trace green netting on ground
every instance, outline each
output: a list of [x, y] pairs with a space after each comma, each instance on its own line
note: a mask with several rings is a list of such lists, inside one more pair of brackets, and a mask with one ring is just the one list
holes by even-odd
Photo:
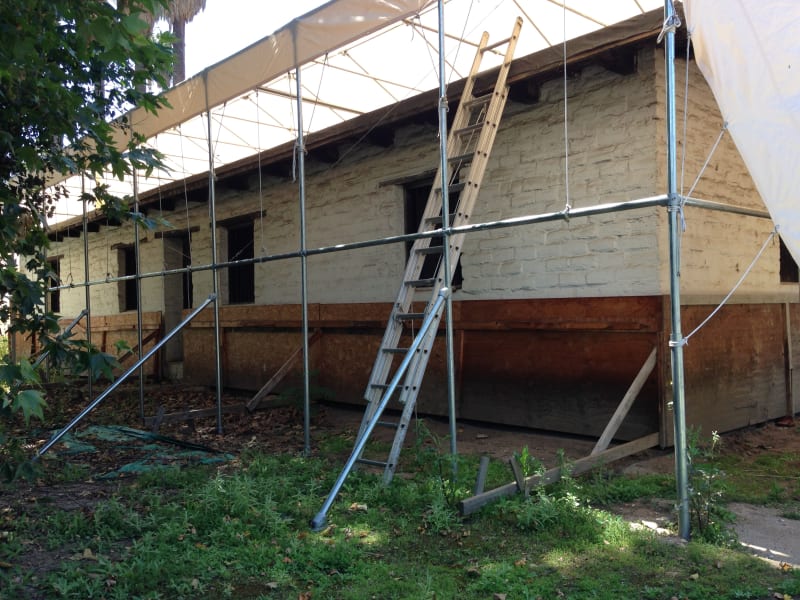
[[122, 426], [108, 426], [94, 425], [82, 430], [65, 434], [62, 438], [59, 454], [63, 456], [71, 456], [103, 452], [124, 457], [124, 464], [112, 470], [96, 475], [97, 479], [110, 479], [129, 474], [138, 474], [169, 466], [178, 466], [194, 464], [214, 464], [233, 460], [233, 455], [210, 447], [150, 432]]

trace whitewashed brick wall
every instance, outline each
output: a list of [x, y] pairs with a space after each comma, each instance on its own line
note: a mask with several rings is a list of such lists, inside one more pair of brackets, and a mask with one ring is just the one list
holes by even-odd
[[[689, 303], [716, 303], [724, 297], [747, 268], [774, 227], [770, 220], [687, 207], [685, 211], [686, 230], [681, 237], [681, 279], [682, 301]], [[723, 120], [712, 94], [694, 62], [690, 62], [686, 124], [685, 167], [681, 172], [680, 164], [683, 154], [684, 102], [686, 86], [686, 61], [679, 58], [676, 62], [679, 180], [683, 179], [683, 191], [688, 194], [711, 151], [723, 127]], [[698, 198], [761, 210], [766, 210], [730, 135], [726, 132], [691, 196]], [[732, 302], [797, 301], [797, 284], [781, 284], [779, 280], [779, 246], [776, 238], [732, 299]], [[664, 59], [660, 51], [655, 58], [658, 107], [657, 113], [658, 157], [657, 162], [659, 187], [666, 188], [666, 153]], [[659, 214], [658, 236], [661, 249], [661, 286], [663, 294], [669, 291], [667, 216], [662, 210]]]
[[[456, 299], [539, 298], [667, 294], [669, 290], [666, 210], [650, 208], [472, 234], [467, 238], [462, 259], [464, 281]], [[641, 49], [637, 74], [620, 76], [593, 65], [569, 79], [568, 96], [570, 202], [574, 208], [653, 196], [665, 192], [665, 159], [663, 59], [661, 51]], [[401, 234], [404, 228], [403, 189], [387, 182], [431, 171], [438, 165], [437, 128], [431, 125], [410, 125], [397, 131], [394, 145], [387, 149], [364, 144], [339, 148], [343, 158], [335, 166], [309, 161], [306, 172], [307, 246], [312, 248]], [[563, 83], [557, 79], [543, 85], [540, 102], [533, 105], [508, 104], [472, 219], [473, 223], [562, 210], [566, 204]], [[683, 298], [698, 301], [721, 297], [748, 263], [772, 227], [768, 221], [687, 208], [687, 232], [683, 235]], [[393, 300], [404, 270], [404, 246], [399, 244], [308, 257], [310, 302], [375, 302]], [[253, 222], [256, 255], [292, 252], [299, 249], [298, 184], [265, 178], [260, 199], [254, 174], [250, 192], [218, 189], [217, 220], [254, 212], [263, 204], [265, 216]], [[715, 103], [699, 73], [691, 70], [685, 183], [688, 190], [722, 124]], [[713, 200], [762, 207], [730, 138], [725, 139], [694, 194]], [[280, 304], [300, 302], [300, 259], [256, 264], [256, 304]], [[116, 274], [116, 256], [112, 250], [108, 267], [106, 246], [133, 241], [130, 227], [103, 229], [90, 237], [91, 280]], [[770, 249], [743, 289], [746, 298], [772, 298], [797, 288], [778, 284], [777, 244]], [[199, 228], [190, 239], [194, 266], [212, 263], [207, 207], [191, 203], [188, 227]], [[69, 239], [54, 246], [52, 254], [63, 254], [62, 277], [67, 278], [66, 254], [72, 258], [72, 282], [82, 282], [82, 240]], [[97, 314], [114, 314], [118, 309], [117, 285], [111, 284], [92, 288], [92, 309]], [[163, 244], [150, 232], [141, 247], [143, 272], [163, 269]], [[143, 309], [163, 309], [162, 278], [143, 281]], [[212, 291], [211, 271], [193, 274], [195, 305]], [[62, 292], [63, 314], [77, 314], [83, 306], [83, 289]], [[165, 215], [177, 230], [187, 230], [186, 214], [182, 208]], [[225, 260], [224, 230], [220, 227], [219, 258]], [[227, 298], [224, 276], [221, 292]], [[683, 106], [681, 89], [677, 106]]]

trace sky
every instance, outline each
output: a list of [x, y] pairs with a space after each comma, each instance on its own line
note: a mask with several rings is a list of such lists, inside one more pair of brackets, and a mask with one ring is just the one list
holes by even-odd
[[199, 72], [204, 68], [220, 61], [272, 33], [295, 17], [306, 13], [326, 2], [319, 0], [207, 0], [205, 10], [197, 15], [186, 27], [187, 59], [186, 72], [187, 78]]

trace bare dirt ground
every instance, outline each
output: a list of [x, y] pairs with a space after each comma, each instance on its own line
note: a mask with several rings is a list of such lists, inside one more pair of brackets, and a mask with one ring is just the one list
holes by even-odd
[[[800, 567], [800, 521], [783, 517], [780, 509], [768, 506], [759, 506], [741, 503], [730, 503], [727, 507], [735, 516], [734, 528], [740, 544], [748, 551], [778, 566], [787, 565], [795, 568]], [[754, 458], [767, 450], [789, 453], [800, 453], [800, 432], [796, 426], [779, 426], [772, 422], [723, 435], [721, 452], [733, 454], [746, 458]], [[637, 503], [617, 508], [620, 513], [633, 522], [638, 522], [654, 529], [674, 519], [673, 507], [666, 503], [647, 504]], [[643, 457], [624, 467], [622, 471], [633, 474], [653, 472], [658, 473], [670, 473], [674, 468], [674, 454], [670, 452], [659, 456]]]
[[[215, 420], [210, 418], [162, 423], [159, 434], [234, 454], [252, 446], [265, 451], [303, 451], [302, 413], [295, 400], [271, 399], [277, 407], [223, 416], [223, 435], [217, 433]], [[555, 466], [561, 450], [569, 460], [588, 455], [596, 440], [476, 423], [459, 423], [457, 430], [457, 448], [461, 454], [483, 454], [505, 461], [524, 447], [547, 467]], [[753, 553], [776, 562], [800, 566], [800, 521], [784, 518], [776, 508], [735, 504], [728, 508], [738, 516], [735, 525], [740, 542]], [[82, 509], [109, 496], [119, 482], [93, 478], [88, 481], [61, 485], [40, 483], [23, 485], [11, 495], [0, 492], [0, 508], [20, 498], [42, 500], [65, 509]], [[723, 435], [723, 450], [749, 458], [771, 449], [800, 454], [800, 432], [796, 426], [780, 427], [772, 423]], [[145, 395], [145, 415], [153, 415], [161, 405], [167, 414], [214, 406], [214, 394], [207, 389], [176, 386], [150, 386]], [[315, 438], [323, 432], [348, 432], [354, 437], [364, 412], [356, 407], [314, 404], [311, 422], [312, 452]], [[651, 528], [667, 535], [666, 527], [676, 519], [672, 502], [661, 500], [620, 505], [614, 508], [616, 512], [638, 526]], [[120, 398], [101, 407], [86, 421], [144, 428], [139, 414], [138, 392], [131, 388], [120, 392]], [[670, 473], [674, 468], [674, 457], [671, 451], [652, 449], [605, 467], [612, 470], [630, 473]], [[109, 473], [133, 457], [137, 450], [109, 443], [98, 445], [99, 452], [77, 459], [94, 474]], [[60, 415], [53, 420], [52, 427], [60, 427], [86, 403], [75, 391], [52, 396], [50, 403]], [[449, 426], [443, 419], [425, 418], [426, 444], [438, 439], [443, 452], [449, 450]], [[225, 394], [224, 405], [240, 405], [248, 400], [248, 396]], [[390, 442], [392, 431], [378, 429], [373, 436]], [[414, 445], [416, 432], [412, 425], [405, 446]], [[344, 462], [349, 452], [347, 448], [340, 458]], [[42, 442], [50, 435], [42, 431]], [[509, 483], [513, 479], [509, 469]]]

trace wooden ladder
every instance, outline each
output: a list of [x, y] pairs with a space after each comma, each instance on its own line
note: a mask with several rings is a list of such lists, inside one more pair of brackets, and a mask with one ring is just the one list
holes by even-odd
[[[509, 91], [506, 81], [523, 20], [517, 18], [510, 38], [488, 45], [488, 33], [483, 34], [460, 100], [447, 141], [446, 179], [450, 213], [448, 221], [451, 228], [469, 224]], [[444, 247], [436, 244], [440, 238], [422, 238], [415, 241], [410, 251], [403, 282], [398, 293], [364, 396], [367, 403], [359, 434], [363, 435], [370, 421], [380, 417], [377, 413], [392, 374], [394, 358], [409, 350], [399, 345], [404, 332], [413, 334], [413, 327], [428, 315], [445, 281], [442, 256]], [[358, 462], [384, 468], [384, 483], [391, 482], [414, 408], [441, 317], [440, 309], [428, 332], [412, 358], [402, 384], [398, 386], [396, 399], [402, 407], [400, 421], [395, 423], [377, 422], [396, 429], [393, 444], [387, 460], [373, 460], [359, 457]], [[443, 175], [440, 164], [419, 227], [419, 233], [433, 231], [444, 226], [442, 197]], [[478, 97], [473, 95], [476, 78], [485, 54], [506, 45], [504, 57], [492, 92]], [[447, 248], [451, 280], [461, 255], [465, 234], [460, 233], [449, 236]], [[429, 295], [423, 312], [413, 312], [415, 296], [422, 293]], [[421, 277], [426, 260], [436, 262], [432, 276]]]

